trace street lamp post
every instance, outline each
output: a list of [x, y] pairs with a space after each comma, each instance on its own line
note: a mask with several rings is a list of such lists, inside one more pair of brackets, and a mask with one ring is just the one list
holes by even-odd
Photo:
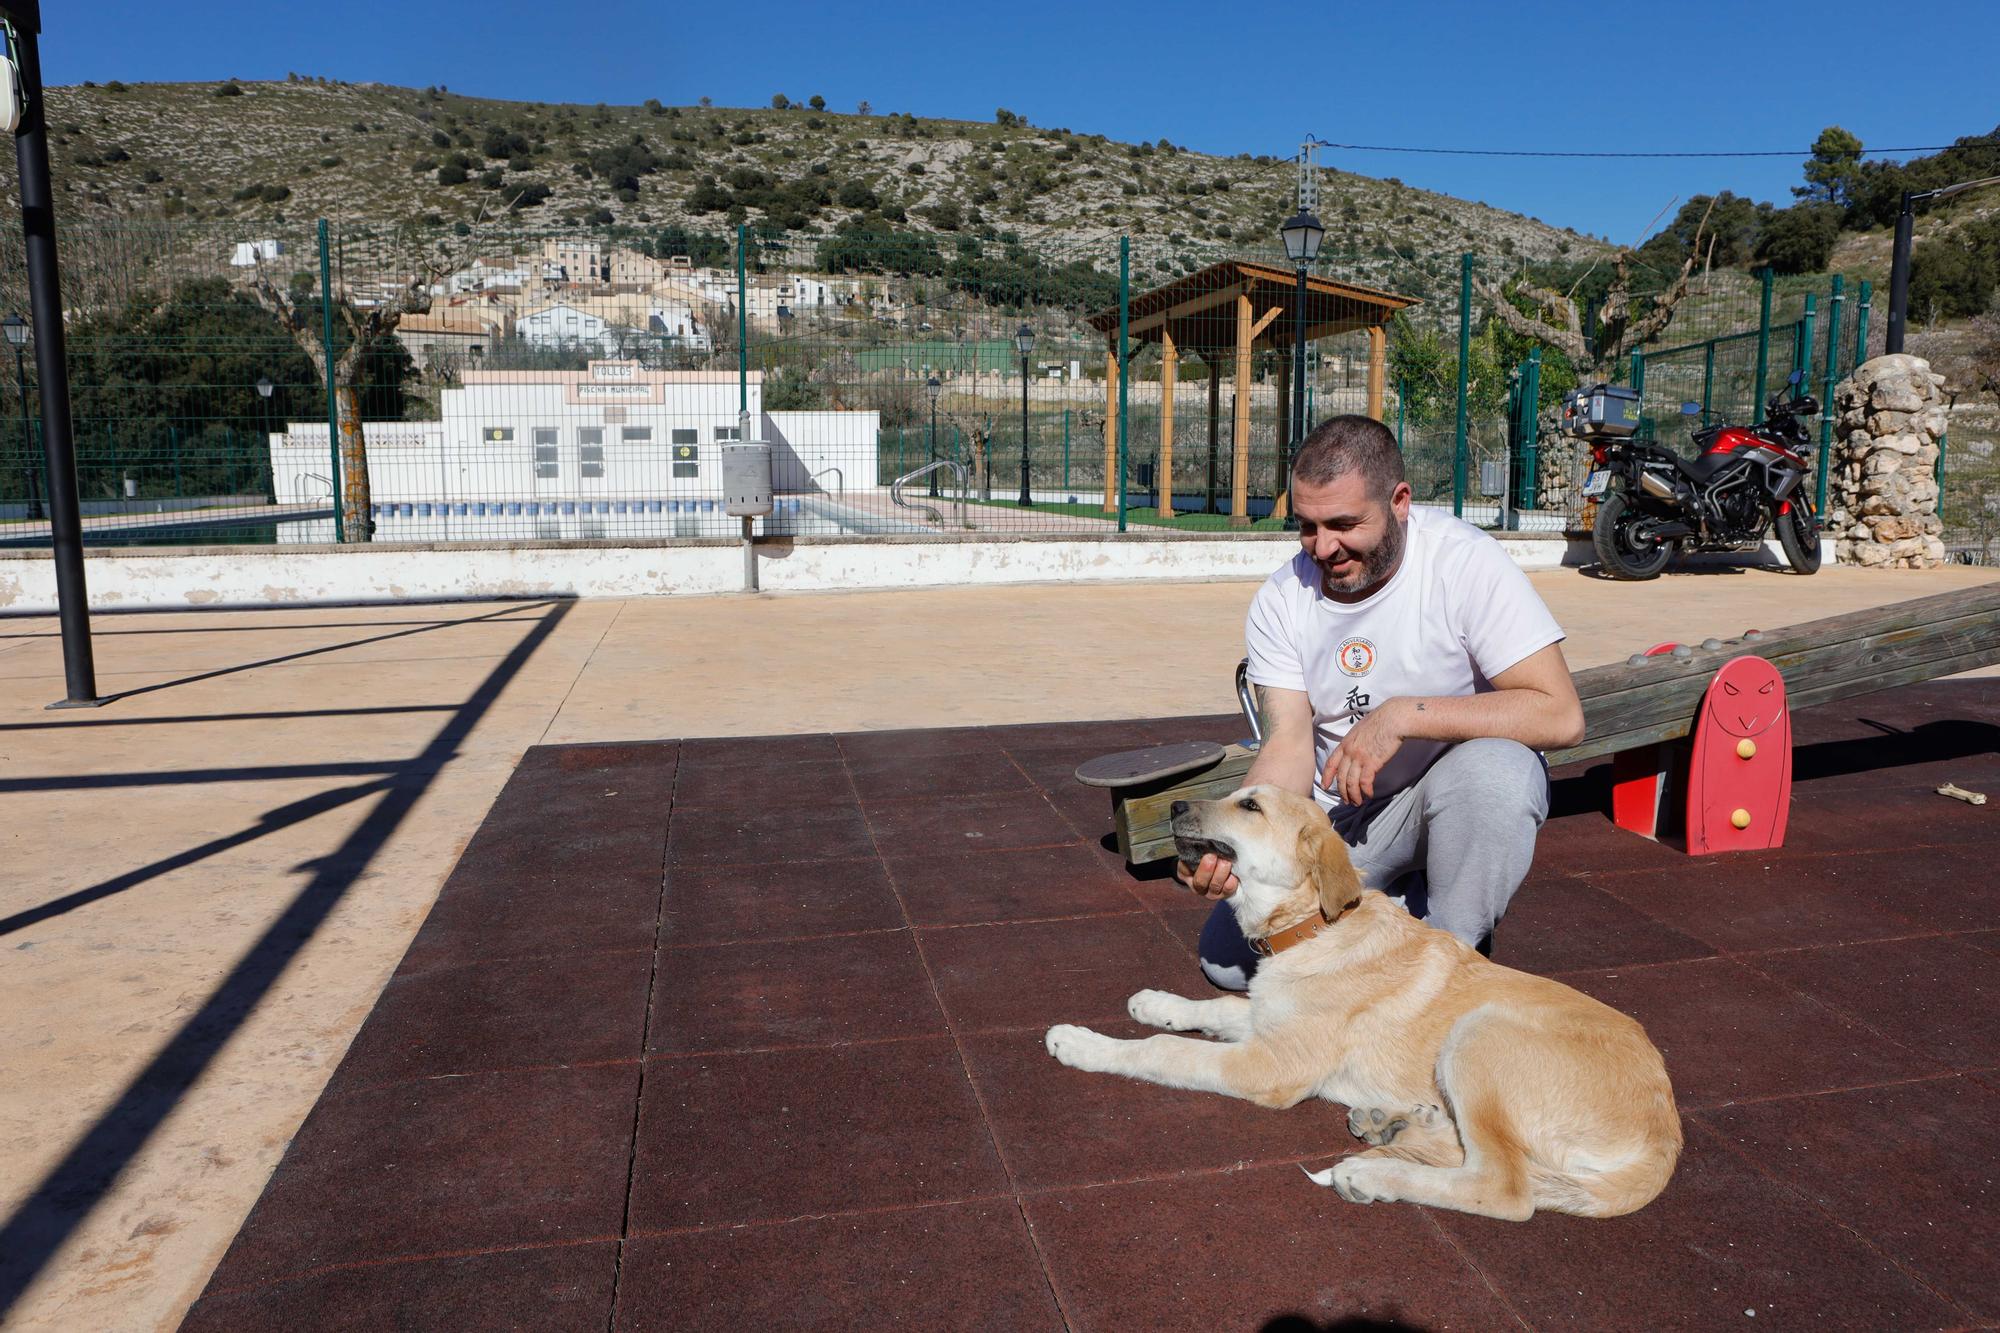
[[1894, 232], [1889, 310], [1885, 335], [1885, 350], [1889, 355], [1903, 352], [1909, 287], [1913, 230], [1913, 204], [1918, 201], [1940, 199], [1979, 187], [2000, 183], [2000, 175], [1959, 183], [1928, 191], [1903, 193]]
[[264, 463], [267, 474], [267, 497], [274, 506], [276, 502], [275, 485], [275, 470], [271, 463], [270, 430], [270, 401], [276, 386], [266, 377], [261, 377], [254, 386], [262, 401], [263, 444]]
[[[937, 441], [937, 402], [942, 386], [937, 376], [933, 374], [927, 378], [926, 385], [930, 408], [930, 422], [928, 446], [929, 462], [934, 465], [938, 462]], [[940, 494], [937, 470], [933, 467], [929, 473], [928, 494], [934, 499]]]
[[1019, 505], [1024, 508], [1031, 506], [1029, 440], [1029, 384], [1030, 360], [1035, 340], [1034, 331], [1024, 322], [1017, 331], [1016, 340], [1022, 363], [1022, 422]]
[[[1307, 339], [1306, 302], [1309, 268], [1316, 258], [1324, 232], [1323, 226], [1314, 214], [1302, 209], [1282, 225], [1281, 234], [1287, 257], [1295, 264], [1296, 278], [1294, 313], [1294, 360], [1292, 380], [1291, 439], [1282, 443], [1276, 484], [1281, 492], [1288, 490], [1290, 461], [1305, 434], [1306, 358]], [[1293, 528], [1296, 522], [1288, 511], [1284, 526]]]
[[13, 351], [16, 361], [23, 441], [22, 457], [27, 489], [26, 519], [37, 520], [44, 518], [40, 497], [33, 436], [30, 424], [23, 356], [30, 329], [28, 323], [16, 312], [10, 312], [0, 323], [0, 328]]

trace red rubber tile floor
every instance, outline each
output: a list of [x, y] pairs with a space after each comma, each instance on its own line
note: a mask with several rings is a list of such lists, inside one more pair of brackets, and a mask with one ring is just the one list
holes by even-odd
[[1790, 847], [1697, 861], [1620, 833], [1605, 820], [1605, 765], [1559, 771], [1534, 870], [1495, 940], [1498, 961], [1559, 977], [1640, 1018], [1665, 1053], [1687, 1121], [1683, 1165], [1662, 1197], [1633, 1217], [1595, 1222], [1546, 1214], [1520, 1226], [1401, 1205], [1354, 1207], [1299, 1174], [1353, 1148], [1340, 1109], [1318, 1102], [1283, 1112], [1061, 1068], [1040, 1047], [1046, 1025], [1070, 1020], [1130, 1034], [1123, 999], [1142, 987], [1205, 994], [1192, 951], [1205, 911], [1154, 867], [1136, 873], [1104, 846], [1109, 802], [1069, 778], [1082, 759], [1164, 740], [1237, 736], [1233, 718], [538, 748], [523, 759], [187, 1322], [188, 1329], [434, 1328], [619, 1329], [835, 1328], [1144, 1329], [1831, 1327], [1944, 1329], [2000, 1323], [2000, 911], [2000, 801], [1977, 808], [1932, 794], [1942, 780], [2000, 794], [2000, 680], [1915, 686], [1799, 715]]

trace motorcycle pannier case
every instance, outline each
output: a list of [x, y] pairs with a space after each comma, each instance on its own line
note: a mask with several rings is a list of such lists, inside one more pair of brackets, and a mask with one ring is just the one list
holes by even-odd
[[1640, 418], [1639, 393], [1629, 388], [1600, 384], [1565, 394], [1563, 424], [1566, 434], [1629, 437], [1637, 430]]

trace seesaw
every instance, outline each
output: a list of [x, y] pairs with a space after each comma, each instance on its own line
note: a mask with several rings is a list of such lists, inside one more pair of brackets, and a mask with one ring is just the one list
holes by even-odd
[[[1587, 720], [1584, 741], [1546, 756], [1552, 766], [1612, 755], [1614, 820], [1648, 838], [1674, 841], [1692, 854], [1782, 846], [1791, 775], [1791, 710], [2000, 664], [2000, 581], [1984, 586], [1695, 645], [1663, 644], [1620, 663], [1578, 671], [1574, 678]], [[1174, 855], [1169, 809], [1173, 801], [1216, 799], [1239, 787], [1254, 758], [1260, 727], [1245, 691], [1240, 690], [1253, 737], [1241, 743], [1185, 742], [1101, 757], [1079, 766], [1077, 780], [1109, 790], [1118, 849], [1135, 865]]]

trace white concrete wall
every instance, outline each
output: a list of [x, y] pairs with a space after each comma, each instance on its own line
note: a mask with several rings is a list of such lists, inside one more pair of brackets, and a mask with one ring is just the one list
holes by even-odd
[[[193, 551], [92, 549], [86, 560], [86, 576], [93, 606], [101, 609], [176, 608], [549, 596], [627, 596], [715, 594], [742, 590], [741, 545], [725, 541], [701, 545], [573, 546], [236, 547]], [[1141, 536], [1093, 540], [775, 542], [758, 545], [759, 582], [764, 590], [797, 592], [1049, 582], [1263, 578], [1293, 554], [1296, 542], [1289, 535], [1148, 539]], [[46, 613], [56, 609], [53, 563], [40, 553], [0, 552], [0, 613]], [[1527, 568], [1550, 567], [1564, 562], [1564, 542], [1510, 539], [1501, 543]]]
[[[773, 445], [773, 487], [777, 493], [869, 489], [878, 485], [879, 412], [869, 411], [802, 411], [761, 413], [762, 437]], [[828, 468], [838, 468], [842, 476], [820, 475]]]

